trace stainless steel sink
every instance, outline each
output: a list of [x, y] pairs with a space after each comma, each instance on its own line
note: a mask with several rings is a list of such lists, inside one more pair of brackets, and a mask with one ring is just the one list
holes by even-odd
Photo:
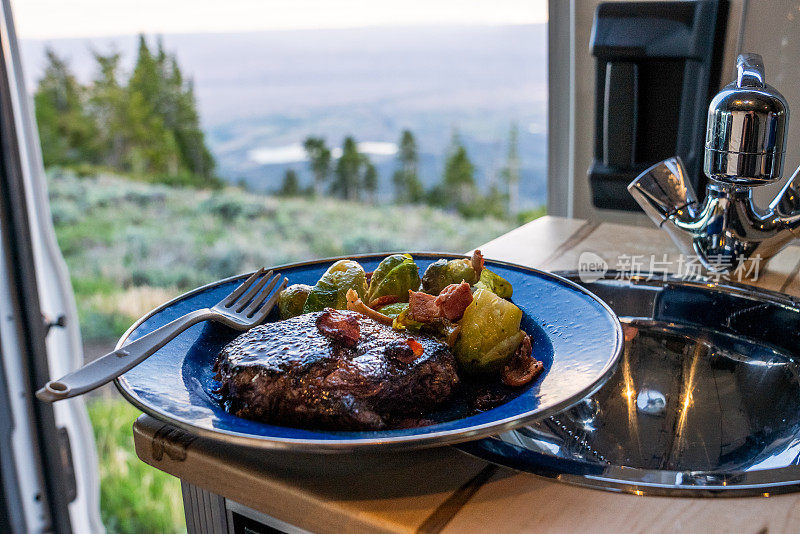
[[603, 279], [583, 284], [573, 272], [565, 275], [588, 288], [608, 303], [620, 317], [626, 334], [625, 350], [615, 374], [599, 392], [565, 412], [525, 428], [462, 446], [466, 451], [499, 464], [577, 484], [639, 494], [682, 495], [743, 495], [800, 490], [800, 301], [781, 294], [734, 285], [721, 285], [708, 282], [640, 277], [618, 281], [612, 271]]

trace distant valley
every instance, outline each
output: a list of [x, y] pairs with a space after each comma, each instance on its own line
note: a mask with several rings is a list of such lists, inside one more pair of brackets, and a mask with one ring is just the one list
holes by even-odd
[[[176, 53], [183, 70], [193, 78], [203, 124], [221, 176], [232, 182], [244, 181], [254, 190], [270, 191], [278, 187], [287, 168], [295, 168], [304, 180], [311, 180], [299, 146], [307, 135], [323, 135], [331, 146], [339, 147], [344, 136], [352, 134], [377, 165], [381, 178], [381, 197], [390, 197], [390, 178], [395, 166], [393, 151], [403, 129], [410, 128], [416, 136], [420, 150], [420, 176], [427, 186], [440, 180], [444, 160], [453, 132], [457, 131], [476, 167], [476, 178], [484, 188], [496, 178], [505, 161], [510, 124], [518, 124], [521, 162], [521, 207], [533, 207], [546, 202], [546, 27], [542, 25], [516, 26], [444, 27], [439, 26], [162, 36], [167, 49]], [[48, 45], [70, 60], [70, 66], [83, 81], [92, 78], [94, 66], [91, 50], [122, 52], [129, 67], [135, 55], [135, 35], [103, 38], [21, 42], [29, 90], [33, 90], [43, 67], [44, 47]]]

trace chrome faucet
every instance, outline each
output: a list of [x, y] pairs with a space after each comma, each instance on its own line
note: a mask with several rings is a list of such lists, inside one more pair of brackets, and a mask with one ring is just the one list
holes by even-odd
[[700, 204], [679, 157], [673, 157], [650, 167], [629, 184], [628, 190], [649, 217], [661, 228], [665, 229], [684, 254], [697, 255], [705, 268], [716, 273], [731, 271], [744, 263], [767, 259], [776, 254], [793, 239], [800, 236], [800, 168], [795, 173], [764, 211], [754, 204], [753, 188], [775, 182], [781, 178], [788, 126], [789, 108], [783, 96], [765, 82], [763, 60], [758, 54], [741, 54], [737, 60], [737, 80], [724, 88], [713, 98], [709, 107], [705, 146], [704, 171], [709, 180], [704, 201]]

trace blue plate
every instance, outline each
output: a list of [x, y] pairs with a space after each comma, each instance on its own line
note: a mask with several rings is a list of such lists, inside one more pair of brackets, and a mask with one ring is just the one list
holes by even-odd
[[[132, 403], [146, 413], [196, 434], [231, 443], [264, 448], [312, 452], [331, 452], [361, 449], [408, 449], [451, 444], [497, 434], [564, 410], [599, 389], [611, 375], [623, 347], [622, 329], [616, 315], [597, 297], [576, 284], [553, 274], [509, 263], [487, 260], [486, 266], [510, 281], [514, 289], [513, 301], [524, 313], [522, 328], [532, 336], [535, 357], [544, 363], [545, 371], [516, 397], [498, 407], [476, 415], [451, 411], [440, 423], [417, 428], [358, 432], [317, 431], [272, 425], [240, 418], [224, 411], [212, 393], [217, 385], [212, 368], [218, 351], [240, 333], [217, 323], [201, 323], [189, 329], [116, 381], [118, 389]], [[232, 291], [247, 275], [241, 275], [198, 288], [156, 309], [137, 321], [119, 341], [118, 348], [188, 312], [215, 304]], [[275, 267], [293, 283], [314, 284], [331, 264], [341, 258], [335, 258]], [[414, 253], [421, 272], [436, 259], [464, 257], [450, 254]], [[373, 270], [388, 253], [348, 257], [359, 261], [367, 271]]]

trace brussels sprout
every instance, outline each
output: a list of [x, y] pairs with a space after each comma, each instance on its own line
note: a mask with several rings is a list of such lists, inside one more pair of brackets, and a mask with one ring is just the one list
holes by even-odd
[[377, 311], [393, 319], [400, 315], [403, 312], [408, 309], [408, 303], [400, 302], [397, 303], [389, 304], [382, 307]]
[[448, 268], [450, 281], [446, 285], [454, 283], [460, 283], [464, 281], [472, 285], [478, 281], [478, 276], [470, 261], [466, 259], [457, 259], [448, 261]]
[[278, 306], [280, 319], [283, 320], [303, 314], [303, 309], [308, 296], [312, 289], [311, 286], [304, 284], [294, 284], [284, 289], [280, 294], [278, 300]]
[[446, 273], [448, 261], [444, 259], [440, 259], [429, 265], [422, 276], [422, 285], [421, 287], [424, 292], [438, 295], [444, 287], [449, 284], [446, 281]]
[[411, 332], [419, 332], [423, 325], [424, 324], [417, 321], [410, 317], [408, 307], [399, 314], [399, 315], [395, 317], [392, 326], [393, 330], [407, 330]]
[[462, 259], [447, 260], [441, 259], [428, 266], [422, 278], [422, 290], [427, 293], [437, 295], [448, 285], [465, 281], [471, 285], [475, 284], [479, 280], [469, 260]]
[[503, 299], [486, 289], [477, 289], [473, 295], [473, 301], [467, 308], [460, 322], [461, 332], [455, 346], [455, 355], [462, 368], [468, 372], [486, 372], [498, 370], [510, 355], [514, 353], [522, 341], [524, 334], [520, 329], [522, 311], [512, 303]]
[[508, 299], [512, 297], [513, 291], [512, 284], [497, 274], [485, 268], [481, 272], [480, 279], [476, 285], [475, 283], [475, 288], [483, 288], [491, 291], [501, 298]]
[[420, 285], [420, 279], [417, 265], [409, 254], [394, 254], [384, 259], [374, 272], [370, 282], [367, 301], [371, 302], [377, 298], [388, 295], [397, 296], [400, 302], [407, 302], [409, 298], [408, 293], [410, 289], [416, 291]]
[[310, 292], [303, 307], [303, 313], [321, 311], [327, 307], [338, 309], [347, 309], [347, 303], [346, 294], [349, 289], [353, 289], [361, 299], [365, 298], [367, 290], [366, 275], [360, 264], [351, 260], [340, 260], [333, 264], [323, 275]]

